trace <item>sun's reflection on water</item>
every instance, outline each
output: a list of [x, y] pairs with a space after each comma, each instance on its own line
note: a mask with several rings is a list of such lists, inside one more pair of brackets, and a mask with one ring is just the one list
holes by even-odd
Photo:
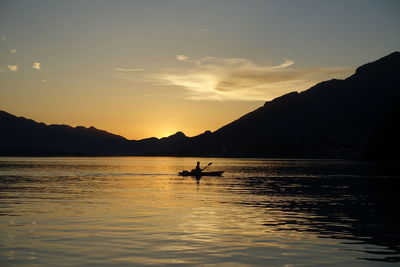
[[[0, 257], [6, 262], [24, 264], [30, 261], [51, 265], [61, 259], [72, 264], [72, 259], [64, 255], [74, 255], [76, 259], [94, 264], [133, 263], [242, 264], [265, 265], [266, 260], [272, 265], [297, 264], [350, 263], [361, 265], [376, 261], [399, 261], [399, 217], [394, 211], [400, 198], [397, 193], [398, 179], [391, 171], [381, 170], [376, 165], [342, 162], [236, 160], [232, 159], [207, 159], [226, 172], [225, 177], [204, 177], [199, 180], [177, 176], [178, 171], [191, 168], [196, 159], [186, 158], [30, 158], [26, 159], [9, 159], [0, 161], [0, 212], [1, 234], [4, 244], [0, 249]], [[377, 179], [379, 173], [386, 177]]]

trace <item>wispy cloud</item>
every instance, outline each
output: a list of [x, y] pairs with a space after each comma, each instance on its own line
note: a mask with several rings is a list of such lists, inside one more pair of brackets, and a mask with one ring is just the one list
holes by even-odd
[[185, 69], [180, 68], [165, 70], [156, 70], [143, 73], [139, 75], [135, 74], [118, 77], [136, 81], [150, 81], [154, 85], [160, 85], [179, 86], [186, 90], [189, 99], [194, 100], [248, 100], [252, 101], [257, 100], [269, 100], [290, 91], [302, 91], [320, 81], [344, 75], [349, 73], [349, 69], [345, 68], [296, 69], [291, 66], [296, 62], [286, 59], [282, 63], [275, 65], [265, 65], [257, 64], [245, 58], [230, 58], [206, 57], [196, 60], [191, 60], [187, 55], [176, 55], [177, 61], [185, 62]]
[[11, 49], [10, 48], [9, 53], [14, 54], [18, 51], [15, 49]]
[[182, 54], [183, 55], [177, 55], [176, 58], [178, 61], [184, 61], [188, 60], [188, 57], [187, 56]]
[[32, 68], [37, 70], [40, 71], [41, 69], [41, 63], [39, 62], [33, 62], [32, 64]]
[[9, 65], [7, 66], [9, 70], [13, 72], [17, 72], [18, 70], [18, 66], [16, 65]]
[[5, 35], [1, 35], [0, 38], [2, 41], [6, 41], [7, 39]]
[[113, 69], [118, 72], [141, 72], [146, 71], [146, 69], [138, 68], [122, 68], [118, 67]]

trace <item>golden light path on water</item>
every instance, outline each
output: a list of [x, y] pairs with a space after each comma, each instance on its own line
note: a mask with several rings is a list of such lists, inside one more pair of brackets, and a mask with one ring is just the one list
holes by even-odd
[[[200, 159], [203, 165], [213, 161], [210, 170], [222, 169], [226, 172], [223, 177], [202, 177], [199, 182], [194, 178], [177, 176], [177, 171], [194, 168], [195, 158], [115, 158], [4, 158], [0, 160], [0, 227], [3, 243], [0, 247], [0, 260], [8, 265], [24, 265], [28, 264], [57, 265], [173, 264], [196, 265], [200, 264], [282, 266], [333, 264], [343, 266], [374, 266], [374, 261], [365, 259], [372, 258], [382, 264], [391, 256], [399, 255], [398, 244], [392, 240], [399, 222], [393, 216], [390, 224], [381, 220], [383, 215], [376, 210], [375, 219], [366, 220], [362, 214], [376, 208], [376, 204], [364, 191], [369, 188], [366, 182], [374, 169], [377, 174], [385, 170], [378, 166], [351, 162], [334, 161], [279, 160], [225, 159]], [[373, 231], [375, 227], [394, 228], [387, 233]], [[321, 169], [329, 170], [328, 176], [321, 176]], [[387, 198], [393, 197], [385, 192]]]

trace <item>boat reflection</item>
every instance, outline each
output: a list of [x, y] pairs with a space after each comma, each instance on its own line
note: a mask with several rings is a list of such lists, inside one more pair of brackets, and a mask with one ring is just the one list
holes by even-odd
[[193, 176], [192, 178], [196, 183], [198, 186], [200, 183], [201, 177], [197, 177]]

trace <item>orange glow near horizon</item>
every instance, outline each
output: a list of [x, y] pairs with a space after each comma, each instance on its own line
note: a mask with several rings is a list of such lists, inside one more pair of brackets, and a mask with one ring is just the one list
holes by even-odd
[[177, 132], [179, 131], [175, 131], [167, 129], [162, 129], [155, 137], [161, 138], [170, 136], [176, 133]]
[[[195, 1], [176, 2], [128, 1], [121, 3], [102, 1], [95, 4], [70, 1], [1, 1], [0, 9], [0, 110], [47, 124], [64, 124], [75, 126], [93, 127], [134, 140], [152, 137], [164, 137], [181, 131], [188, 136], [195, 136], [207, 130], [214, 131], [263, 105], [267, 101], [293, 91], [303, 91], [319, 82], [335, 78], [341, 79], [351, 75], [356, 67], [398, 50], [400, 42], [398, 12], [398, 4], [379, 0], [364, 6], [361, 13], [359, 3], [327, 3], [306, 8], [299, 4], [264, 1], [251, 5], [241, 1], [215, 1], [199, 4]], [[310, 42], [317, 36], [321, 42]], [[342, 14], [340, 22], [334, 14]], [[377, 27], [386, 31], [374, 31]], [[316, 24], [317, 17], [323, 18]]]
[[[171, 100], [166, 103], [165, 99], [153, 98], [151, 102], [138, 101], [134, 99], [129, 101], [112, 98], [88, 105], [81, 104], [65, 103], [58, 106], [66, 106], [65, 110], [57, 107], [57, 103], [41, 98], [41, 102], [45, 100], [48, 105], [39, 105], [38, 95], [32, 95], [31, 99], [6, 105], [1, 105], [0, 109], [10, 113], [16, 116], [20, 116], [47, 124], [65, 124], [74, 127], [79, 126], [92, 127], [122, 136], [130, 140], [138, 140], [153, 137], [161, 138], [172, 135], [179, 131], [190, 137], [198, 135], [207, 130], [214, 131], [262, 105], [262, 102], [238, 102], [234, 103], [214, 101], [207, 102], [197, 101]], [[67, 99], [60, 99], [60, 102], [72, 102]]]

